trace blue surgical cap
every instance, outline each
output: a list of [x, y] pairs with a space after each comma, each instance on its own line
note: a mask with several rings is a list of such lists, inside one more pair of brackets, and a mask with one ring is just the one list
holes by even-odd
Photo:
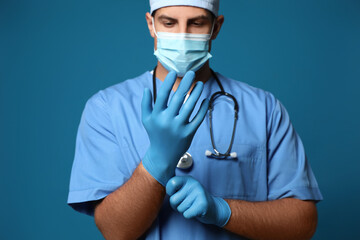
[[156, 10], [163, 7], [172, 6], [192, 6], [201, 8], [206, 9], [213, 13], [216, 17], [218, 16], [219, 6], [219, 0], [150, 0], [150, 9], [151, 7], [150, 14], [151, 14]]

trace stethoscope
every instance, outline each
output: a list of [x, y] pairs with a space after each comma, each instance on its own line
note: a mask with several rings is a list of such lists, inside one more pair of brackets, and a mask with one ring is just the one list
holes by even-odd
[[[232, 147], [234, 139], [236, 127], [236, 122], [238, 118], [238, 112], [239, 108], [238, 103], [235, 97], [229, 93], [225, 92], [225, 91], [220, 81], [214, 71], [210, 69], [213, 77], [214, 77], [220, 89], [221, 90], [211, 95], [209, 102], [209, 113], [210, 133], [211, 141], [213, 149], [213, 153], [209, 150], [205, 150], [205, 156], [212, 158], [221, 159], [225, 159], [229, 157], [233, 159], [237, 158], [237, 152], [231, 152]], [[214, 140], [213, 132], [212, 117], [213, 119], [214, 102], [219, 96], [224, 96], [232, 100], [234, 104], [234, 121], [232, 134], [230, 143], [228, 148], [226, 152], [222, 153], [217, 150]], [[180, 159], [177, 165], [178, 168], [182, 169], [186, 169], [190, 168], [193, 164], [193, 159], [191, 155], [187, 151]], [[153, 71], [153, 88], [154, 104], [155, 104], [157, 92], [156, 94], [156, 66]]]

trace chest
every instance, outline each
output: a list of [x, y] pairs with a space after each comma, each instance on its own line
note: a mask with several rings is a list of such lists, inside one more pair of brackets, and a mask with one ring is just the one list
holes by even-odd
[[[234, 111], [233, 104], [226, 99], [222, 99], [214, 104], [212, 121], [213, 145], [211, 140], [210, 123], [209, 115], [206, 116], [196, 133], [190, 147], [187, 152], [190, 153], [193, 159], [193, 164], [188, 170], [176, 169], [176, 175], [190, 175], [199, 180], [209, 192], [216, 196], [229, 198], [258, 201], [266, 200], [267, 186], [267, 161], [266, 138], [266, 119], [262, 109], [247, 109], [240, 103], [238, 118], [234, 123]], [[126, 159], [124, 168], [130, 176], [145, 154], [150, 144], [146, 131], [143, 127], [141, 121], [141, 111], [134, 111], [125, 116], [118, 116], [116, 124], [116, 133], [122, 153], [121, 157]], [[222, 159], [211, 158], [205, 155], [206, 149], [214, 153], [214, 145], [218, 151], [224, 153], [229, 148], [233, 132], [234, 132], [234, 138], [231, 151], [236, 153], [237, 157], [233, 159], [229, 157]], [[130, 109], [137, 109], [135, 106]]]

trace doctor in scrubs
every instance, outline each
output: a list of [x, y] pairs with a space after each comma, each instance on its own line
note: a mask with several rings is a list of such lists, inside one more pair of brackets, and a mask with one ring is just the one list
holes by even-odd
[[[322, 199], [315, 177], [307, 160], [302, 142], [292, 125], [286, 110], [280, 102], [270, 93], [211, 71], [209, 64], [211, 44], [220, 32], [225, 17], [219, 14], [219, 0], [150, 0], [150, 12], [146, 14], [146, 21], [151, 36], [154, 40], [154, 54], [158, 61], [155, 69], [97, 92], [87, 102], [82, 115], [77, 135], [75, 156], [71, 176], [68, 204], [77, 211], [93, 216], [97, 226], [106, 239], [308, 239], [313, 236], [317, 223], [316, 203]], [[216, 92], [226, 93], [212, 98]]]

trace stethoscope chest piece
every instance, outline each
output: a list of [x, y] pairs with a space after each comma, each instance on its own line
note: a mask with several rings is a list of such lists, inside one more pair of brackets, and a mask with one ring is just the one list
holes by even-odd
[[179, 162], [178, 160], [177, 168], [182, 169], [186, 169], [190, 168], [193, 164], [193, 159], [191, 155], [187, 152], [180, 158]]

